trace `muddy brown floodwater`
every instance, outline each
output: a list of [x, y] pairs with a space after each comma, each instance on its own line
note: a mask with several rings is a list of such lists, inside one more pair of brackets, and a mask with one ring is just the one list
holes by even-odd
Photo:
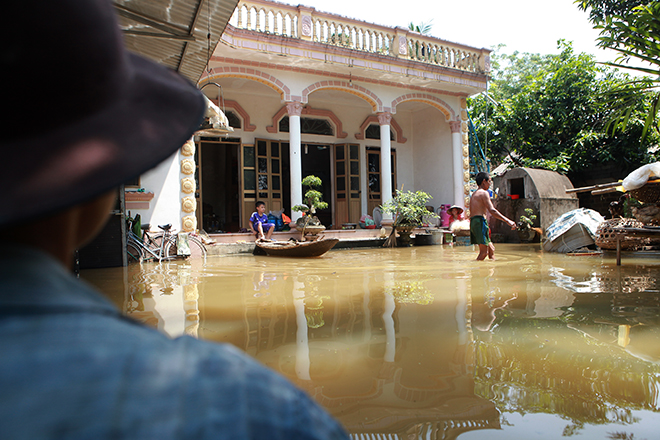
[[432, 246], [388, 249], [337, 250], [315, 259], [288, 259], [247, 255], [209, 258], [205, 261], [136, 265], [130, 268], [84, 270], [80, 276], [98, 286], [129, 315], [172, 336], [186, 334], [211, 341], [233, 344], [303, 388], [340, 421], [355, 439], [554, 439], [573, 436], [583, 439], [657, 439], [660, 425], [659, 401], [660, 377], [660, 259], [624, 257], [622, 266], [616, 267], [614, 255], [580, 257], [542, 253], [536, 246], [497, 245], [497, 261], [476, 262], [473, 247]]

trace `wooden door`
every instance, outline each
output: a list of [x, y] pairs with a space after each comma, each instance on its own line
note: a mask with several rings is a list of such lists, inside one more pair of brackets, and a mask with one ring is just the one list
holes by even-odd
[[241, 161], [240, 165], [242, 170], [241, 176], [242, 178], [240, 194], [241, 204], [242, 210], [240, 223], [242, 228], [247, 228], [249, 231], [249, 218], [255, 210], [255, 204], [257, 199], [256, 184], [256, 157], [254, 144], [244, 144], [241, 148], [241, 152], [240, 157]]
[[266, 212], [283, 210], [283, 192], [282, 169], [282, 146], [279, 141], [263, 140], [257, 140], [255, 145], [243, 145], [243, 152], [243, 191], [242, 196], [244, 211], [243, 217], [247, 227], [250, 214], [255, 210], [255, 203], [258, 199], [266, 204]]
[[358, 223], [361, 216], [360, 164], [359, 144], [341, 144], [335, 146], [335, 174], [336, 178], [335, 193], [335, 224], [339, 227], [345, 223]]

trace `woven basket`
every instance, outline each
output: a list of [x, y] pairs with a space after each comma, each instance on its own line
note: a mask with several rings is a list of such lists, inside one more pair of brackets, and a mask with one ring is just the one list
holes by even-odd
[[[617, 234], [613, 228], [620, 227], [635, 228], [639, 228], [643, 227], [643, 223], [635, 219], [627, 218], [617, 218], [604, 221], [597, 227], [595, 244], [602, 249], [616, 249]], [[644, 237], [624, 236], [621, 241], [621, 249], [626, 250], [634, 250], [650, 244], [649, 238]]]
[[653, 183], [655, 184], [647, 184], [637, 189], [629, 191], [630, 195], [637, 200], [643, 203], [655, 203], [660, 201], [660, 184]]

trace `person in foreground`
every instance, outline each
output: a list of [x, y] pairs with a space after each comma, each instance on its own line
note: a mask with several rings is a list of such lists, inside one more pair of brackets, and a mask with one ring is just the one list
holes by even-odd
[[494, 246], [490, 238], [490, 230], [486, 216], [488, 215], [497, 218], [510, 225], [512, 229], [516, 228], [515, 222], [502, 215], [493, 205], [488, 191], [491, 185], [492, 181], [487, 172], [479, 172], [475, 178], [478, 188], [472, 195], [470, 201], [470, 232], [471, 244], [478, 244], [479, 248], [478, 261], [484, 260], [488, 255], [489, 259], [494, 259]]
[[[266, 208], [264, 201], [257, 201], [255, 205], [256, 212], [253, 212], [249, 220], [250, 228], [258, 240], [270, 240], [274, 230], [275, 230], [275, 224], [268, 221], [268, 217], [265, 213]], [[268, 229], [265, 236], [264, 233], [264, 229]]]
[[[282, 377], [233, 347], [185, 337], [173, 339], [126, 318], [103, 296], [72, 275], [73, 251], [95, 236], [107, 220], [119, 184], [146, 171], [173, 154], [199, 126], [205, 107], [201, 93], [183, 78], [161, 66], [124, 51], [113, 8], [108, 0], [39, 1], [15, 3], [3, 29], [2, 74], [6, 112], [0, 139], [6, 165], [2, 175], [4, 199], [0, 215], [0, 438], [9, 439], [349, 439], [342, 427], [304, 393]], [[30, 32], [23, 32], [27, 16], [30, 22]]]

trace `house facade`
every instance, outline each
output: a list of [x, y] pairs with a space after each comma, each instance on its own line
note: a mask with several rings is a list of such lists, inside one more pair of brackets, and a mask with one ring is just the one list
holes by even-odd
[[153, 224], [180, 220], [182, 230], [204, 229], [208, 232], [235, 232], [245, 226], [257, 200], [266, 202], [268, 210], [283, 211], [294, 220], [300, 215], [290, 209], [303, 201], [302, 177], [312, 174], [323, 179], [322, 194], [330, 206], [317, 214], [326, 227], [340, 229], [345, 223], [355, 223], [392, 197], [395, 189], [427, 191], [433, 198], [429, 203], [436, 209], [442, 204], [467, 205], [469, 175], [467, 97], [486, 90], [490, 66], [488, 49], [470, 47], [426, 36], [401, 27], [389, 28], [346, 17], [325, 13], [306, 6], [292, 6], [265, 0], [240, 1], [197, 85], [226, 113], [234, 132], [215, 136], [197, 135], [168, 163], [142, 177], [139, 185], [156, 196], [146, 205], [133, 209]]

